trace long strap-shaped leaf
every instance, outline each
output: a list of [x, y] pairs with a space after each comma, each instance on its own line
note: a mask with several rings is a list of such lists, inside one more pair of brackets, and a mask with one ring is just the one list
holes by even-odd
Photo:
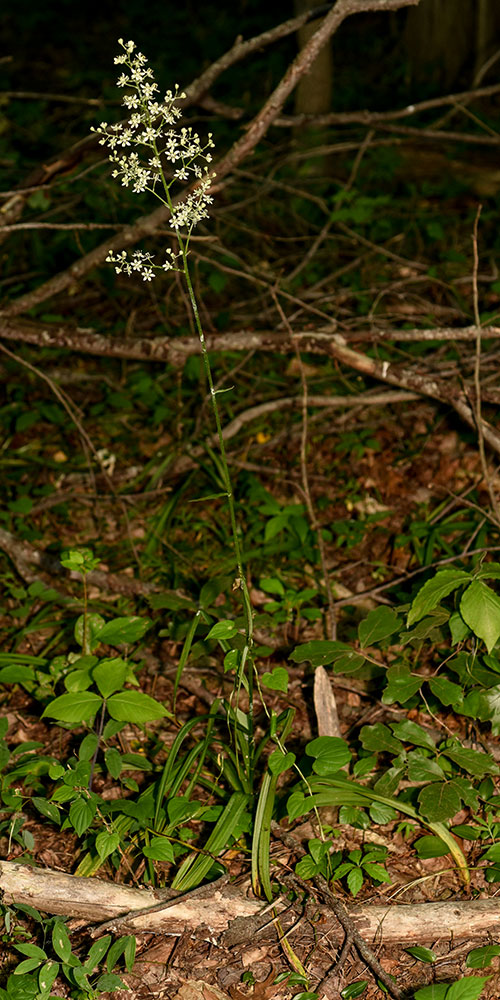
[[172, 884], [172, 888], [184, 891], [191, 889], [199, 885], [206, 876], [213, 865], [214, 859], [228, 844], [231, 838], [236, 832], [239, 821], [249, 802], [249, 796], [242, 793], [234, 793], [231, 797], [208, 839], [201, 852], [187, 858], [179, 870]]
[[[461, 876], [467, 886], [470, 881], [470, 874], [466, 859], [456, 840], [446, 826], [442, 823], [431, 822], [422, 817], [414, 807], [394, 797], [383, 796], [350, 780], [330, 778], [322, 779], [309, 779], [309, 786], [315, 794], [305, 797], [305, 803], [309, 803], [309, 808], [330, 805], [356, 804], [365, 805], [369, 802], [378, 802], [404, 813], [434, 832], [446, 845], [450, 853], [456, 862]], [[316, 788], [326, 789], [315, 793]]]

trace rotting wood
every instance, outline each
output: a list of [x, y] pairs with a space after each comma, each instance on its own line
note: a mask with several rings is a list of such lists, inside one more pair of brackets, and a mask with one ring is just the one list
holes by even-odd
[[[128, 912], [158, 904], [159, 898], [153, 889], [136, 889], [95, 878], [81, 878], [48, 869], [35, 868], [14, 862], [0, 862], [0, 890], [4, 904], [27, 904], [47, 913], [82, 919], [89, 923], [117, 918]], [[396, 942], [403, 946], [430, 941], [485, 938], [490, 934], [497, 934], [500, 920], [500, 898], [416, 904], [390, 904], [385, 906], [362, 904], [347, 906], [347, 912], [355, 927], [366, 941]], [[186, 894], [178, 900], [166, 900], [164, 909], [130, 919], [123, 930], [138, 933], [151, 932], [178, 935], [186, 928], [192, 928], [193, 934], [202, 927], [213, 936], [225, 934], [235, 919], [247, 935], [258, 936], [263, 905], [262, 901], [246, 895], [241, 887], [226, 885], [221, 888], [207, 886], [204, 894]], [[344, 933], [328, 906], [318, 905], [321, 932], [329, 935], [331, 943], [341, 944]], [[268, 932], [271, 914], [266, 914], [262, 933]]]

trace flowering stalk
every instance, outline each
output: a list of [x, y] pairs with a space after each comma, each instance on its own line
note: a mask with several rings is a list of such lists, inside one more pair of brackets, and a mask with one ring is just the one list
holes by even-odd
[[[158, 271], [178, 271], [184, 274], [194, 320], [200, 343], [218, 437], [225, 493], [227, 497], [238, 578], [237, 583], [242, 591], [245, 620], [246, 643], [242, 655], [238, 679], [241, 684], [246, 674], [252, 719], [253, 671], [251, 652], [253, 641], [253, 614], [243, 565], [233, 492], [209, 356], [188, 265], [189, 242], [194, 227], [208, 216], [208, 207], [212, 201], [209, 191], [213, 175], [209, 173], [213, 140], [210, 132], [204, 146], [192, 128], [176, 126], [182, 115], [177, 103], [187, 96], [176, 86], [173, 92], [169, 90], [162, 101], [157, 98], [159, 90], [145, 56], [136, 50], [135, 42], [118, 39], [123, 51], [113, 62], [126, 68], [118, 80], [118, 87], [129, 87], [132, 92], [125, 95], [123, 103], [131, 114], [127, 122], [110, 125], [105, 122], [93, 130], [101, 136], [99, 143], [110, 148], [109, 160], [115, 165], [111, 176], [120, 179], [122, 185], [138, 193], [147, 191], [155, 195], [170, 211], [170, 224], [177, 238], [178, 252], [167, 248], [163, 263], [155, 264], [154, 255], [144, 251], [109, 253], [106, 261], [113, 263], [117, 273], [140, 274], [145, 281], [152, 281]], [[171, 190], [176, 181], [186, 182], [193, 179], [196, 185], [185, 198], [174, 205]], [[141, 147], [146, 150], [146, 158], [140, 157], [137, 151], [122, 152], [129, 147]], [[165, 164], [171, 164], [167, 176]]]

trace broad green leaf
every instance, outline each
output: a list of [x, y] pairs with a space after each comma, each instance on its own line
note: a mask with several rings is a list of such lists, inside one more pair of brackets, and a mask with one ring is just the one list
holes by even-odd
[[453, 644], [455, 645], [465, 640], [471, 633], [469, 628], [458, 611], [451, 614], [449, 621], [449, 625]]
[[284, 753], [277, 748], [270, 756], [268, 760], [268, 767], [272, 775], [278, 775], [283, 773], [291, 767], [295, 761], [296, 757], [293, 752]]
[[166, 708], [157, 701], [146, 694], [136, 691], [125, 690], [112, 695], [107, 701], [107, 710], [112, 718], [119, 721], [125, 721], [140, 724], [160, 718], [172, 715]]
[[474, 574], [477, 579], [500, 579], [500, 562], [491, 562], [489, 563], [484, 563], [477, 569], [476, 569]]
[[432, 692], [439, 700], [444, 705], [455, 705], [460, 703], [463, 698], [463, 691], [461, 687], [445, 678], [437, 676], [428, 678], [429, 686]]
[[460, 604], [460, 609], [462, 616], [473, 632], [477, 636], [485, 642], [490, 654], [500, 635], [500, 599], [496, 593], [482, 581], [476, 579], [463, 594]]
[[128, 935], [120, 939], [125, 942], [124, 956], [126, 967], [128, 972], [131, 972], [134, 965], [137, 943], [136, 935]]
[[[96, 810], [96, 805], [94, 801], [80, 797], [71, 803], [69, 814], [69, 819], [77, 834], [80, 836], [89, 828], [94, 818]], [[67, 960], [57, 953], [65, 962]]]
[[471, 950], [467, 955], [466, 966], [469, 968], [474, 968], [479, 969], [486, 968], [491, 965], [493, 958], [497, 957], [500, 953], [500, 945], [488, 945]]
[[389, 883], [392, 881], [390, 876], [383, 866], [375, 862], [363, 862], [363, 869], [369, 876], [377, 881]]
[[270, 672], [265, 672], [260, 679], [262, 685], [272, 690], [279, 691], [286, 693], [288, 686], [289, 677], [288, 672], [285, 668], [277, 667]]
[[120, 842], [120, 836], [118, 832], [110, 832], [107, 830], [102, 830], [96, 837], [95, 847], [99, 856], [102, 861], [112, 853], [118, 846]]
[[30, 958], [35, 958], [42, 961], [46, 961], [47, 955], [45, 951], [37, 945], [29, 943], [16, 945], [14, 946], [17, 951]]
[[42, 714], [42, 718], [47, 716], [56, 720], [71, 723], [77, 723], [88, 721], [96, 715], [102, 703], [102, 697], [92, 692], [84, 691], [77, 693], [68, 693], [60, 696], [49, 703]]
[[423, 962], [428, 963], [432, 963], [436, 960], [436, 956], [434, 952], [427, 948], [422, 946], [407, 947], [405, 951], [413, 957]]
[[59, 825], [61, 821], [60, 811], [54, 803], [48, 801], [44, 798], [36, 796], [33, 796], [31, 800], [32, 803], [39, 812], [54, 823]]
[[350, 762], [352, 755], [346, 741], [339, 737], [325, 736], [320, 736], [307, 744], [305, 750], [307, 756], [315, 758], [313, 766], [314, 772], [319, 775], [324, 776], [337, 772]]
[[41, 968], [38, 975], [38, 981], [40, 992], [48, 995], [53, 984], [59, 972], [59, 962], [47, 961]]
[[128, 988], [125, 982], [117, 975], [113, 973], [103, 973], [92, 986], [92, 992], [98, 995], [106, 993], [111, 993], [118, 989], [126, 989]]
[[120, 776], [122, 768], [122, 761], [120, 753], [117, 749], [112, 747], [105, 750], [104, 759], [105, 757], [105, 763], [108, 770], [112, 777], [116, 779]]
[[321, 871], [321, 865], [315, 861], [310, 855], [306, 855], [295, 865], [295, 872], [300, 878], [307, 879], [313, 878], [315, 876]]
[[111, 935], [107, 934], [102, 937], [91, 946], [86, 959], [83, 965], [85, 971], [90, 973], [99, 965], [107, 951], [111, 941]]
[[485, 977], [467, 977], [460, 980], [450, 986], [446, 995], [446, 1000], [478, 1000], [486, 983], [491, 977], [487, 976]]
[[333, 669], [335, 673], [351, 674], [357, 672], [366, 662], [366, 657], [354, 650], [350, 649], [348, 652], [345, 652], [335, 658], [333, 665]]
[[394, 737], [388, 727], [381, 723], [377, 723], [371, 726], [363, 726], [360, 732], [360, 736], [361, 742], [364, 748], [375, 752], [388, 752], [394, 754], [398, 754], [404, 749], [402, 743]]
[[145, 857], [153, 860], [173, 862], [174, 860], [174, 851], [172, 843], [164, 837], [153, 837], [149, 845], [143, 848], [143, 853]]
[[370, 817], [374, 823], [381, 825], [387, 824], [397, 818], [397, 811], [390, 806], [382, 803], [374, 802], [369, 808], [369, 813]]
[[52, 943], [54, 951], [59, 958], [64, 962], [67, 963], [71, 955], [71, 945], [67, 929], [65, 925], [62, 921], [58, 920], [53, 924], [52, 935]]
[[500, 862], [500, 842], [489, 847], [485, 853], [481, 856], [481, 860], [489, 860], [497, 863]]
[[446, 775], [437, 761], [426, 757], [417, 752], [411, 752], [408, 756], [408, 777], [410, 781], [419, 782], [431, 782], [442, 781], [446, 779]]
[[362, 871], [358, 868], [353, 868], [347, 876], [347, 883], [350, 891], [354, 898], [358, 894], [362, 886], [363, 882], [363, 875]]
[[444, 782], [440, 784], [430, 784], [421, 789], [418, 796], [421, 812], [424, 817], [431, 822], [442, 822], [452, 817], [458, 813], [461, 807], [461, 797], [457, 789], [452, 782]]
[[260, 588], [266, 593], [274, 594], [280, 596], [285, 596], [285, 588], [282, 583], [278, 578], [262, 578], [259, 582]]
[[403, 704], [411, 698], [416, 692], [420, 690], [423, 680], [421, 676], [411, 673], [408, 667], [404, 664], [397, 664], [388, 669], [386, 675], [388, 683], [383, 695], [382, 700], [385, 704], [392, 704], [394, 701]]
[[391, 724], [391, 728], [395, 736], [400, 740], [413, 743], [415, 745], [434, 750], [435, 748], [435, 743], [433, 739], [422, 726], [410, 720], [406, 719], [398, 723]]
[[413, 600], [408, 616], [407, 623], [409, 627], [432, 610], [447, 596], [454, 590], [471, 580], [471, 575], [463, 570], [453, 569], [445, 569], [436, 573], [434, 577], [425, 583]]
[[81, 742], [78, 751], [78, 758], [82, 761], [87, 761], [91, 760], [99, 744], [99, 739], [96, 733], [88, 733]]
[[[14, 975], [19, 976], [23, 976], [28, 973], [33, 971], [40, 966], [40, 960], [37, 958], [30, 958], [25, 960], [18, 964], [14, 972]], [[10, 994], [8, 999], [10, 1000]]]
[[374, 644], [392, 635], [400, 628], [402, 624], [396, 612], [391, 608], [385, 606], [381, 606], [370, 611], [366, 618], [358, 625], [358, 636], [362, 647], [366, 647]]
[[103, 659], [93, 670], [93, 678], [102, 696], [106, 698], [122, 688], [126, 678], [129, 668], [127, 663], [121, 657]]
[[498, 766], [490, 755], [471, 749], [458, 746], [449, 747], [445, 746], [440, 748], [442, 753], [447, 757], [454, 761], [457, 765], [470, 774], [477, 776], [481, 776], [491, 773], [498, 773]]
[[331, 663], [343, 652], [352, 652], [352, 647], [346, 644], [332, 640], [313, 640], [296, 647], [289, 657], [293, 662], [301, 663], [307, 661], [314, 667], [327, 665]]
[[151, 619], [144, 617], [134, 616], [118, 617], [103, 625], [97, 634], [98, 641], [110, 645], [118, 645], [134, 643], [141, 639], [152, 624]]
[[34, 671], [32, 667], [20, 664], [11, 664], [0, 669], [0, 683], [7, 684], [22, 684], [34, 680]]
[[419, 858], [424, 859], [439, 857], [441, 857], [449, 853], [449, 849], [440, 837], [434, 836], [425, 836], [418, 839], [413, 845]]
[[[86, 616], [82, 615], [78, 618], [75, 624], [74, 631], [75, 639], [82, 648], [84, 653], [91, 653], [99, 644], [98, 634], [105, 623], [103, 617], [96, 613], [91, 613]], [[86, 634], [84, 639], [84, 624], [85, 622]]]
[[238, 631], [236, 624], [233, 620], [225, 620], [218, 622], [211, 628], [206, 637], [208, 639], [229, 639], [234, 637]]
[[414, 995], [414, 1000], [444, 1000], [447, 996], [448, 984], [444, 983], [436, 983], [429, 986], [424, 987], [418, 990]]

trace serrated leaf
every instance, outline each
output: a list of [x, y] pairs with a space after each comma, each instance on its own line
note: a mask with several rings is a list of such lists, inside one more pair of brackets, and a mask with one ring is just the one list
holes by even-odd
[[471, 579], [471, 575], [463, 570], [453, 569], [445, 569], [436, 573], [434, 577], [425, 583], [413, 600], [408, 616], [407, 623], [409, 627], [432, 610], [447, 596], [453, 591]]
[[394, 609], [385, 606], [381, 606], [370, 611], [366, 618], [358, 625], [358, 636], [362, 647], [366, 647], [374, 644], [392, 635], [400, 628], [402, 623]]
[[461, 687], [445, 678], [440, 676], [428, 678], [429, 686], [432, 692], [439, 700], [444, 705], [455, 705], [460, 703], [463, 698], [463, 691]]
[[442, 781], [446, 779], [446, 775], [437, 761], [426, 757], [417, 752], [413, 752], [408, 755], [408, 777], [410, 781], [419, 782], [431, 782]]
[[446, 996], [446, 1000], [478, 1000], [486, 983], [491, 977], [487, 976], [485, 977], [467, 977], [456, 982], [449, 987]]
[[107, 709], [111, 717], [116, 720], [140, 724], [166, 716], [171, 716], [170, 712], [156, 700], [141, 692], [126, 690], [112, 695], [107, 701]]
[[397, 739], [404, 741], [413, 743], [415, 745], [434, 750], [435, 748], [435, 742], [428, 732], [420, 725], [410, 720], [406, 719], [398, 723], [391, 724], [391, 728]]
[[460, 611], [465, 621], [475, 635], [484, 641], [490, 654], [500, 635], [500, 599], [496, 593], [482, 581], [474, 580], [461, 597]]
[[402, 743], [393, 736], [388, 727], [381, 723], [377, 723], [371, 726], [363, 726], [360, 732], [360, 736], [361, 742], [364, 748], [375, 752], [388, 752], [394, 754], [398, 754], [404, 749]]
[[288, 672], [285, 668], [277, 667], [270, 672], [266, 672], [260, 677], [261, 684], [272, 690], [279, 691], [286, 693], [288, 686], [289, 677]]
[[354, 868], [347, 874], [347, 882], [350, 892], [354, 898], [359, 892], [362, 886], [363, 882], [363, 875], [362, 871], [358, 868]]
[[423, 680], [421, 676], [411, 673], [408, 667], [404, 664], [396, 664], [388, 669], [386, 675], [388, 683], [383, 695], [382, 701], [386, 704], [391, 704], [395, 702], [403, 704], [411, 698], [420, 688]]
[[76, 723], [88, 721], [96, 715], [102, 703], [102, 697], [94, 693], [86, 691], [76, 693], [68, 693], [60, 696], [49, 703], [42, 714], [42, 718], [47, 716], [56, 720], [71, 723]]
[[444, 983], [437, 983], [424, 987], [418, 990], [414, 995], [414, 1000], [445, 1000], [446, 996], [447, 996], [448, 984]]

